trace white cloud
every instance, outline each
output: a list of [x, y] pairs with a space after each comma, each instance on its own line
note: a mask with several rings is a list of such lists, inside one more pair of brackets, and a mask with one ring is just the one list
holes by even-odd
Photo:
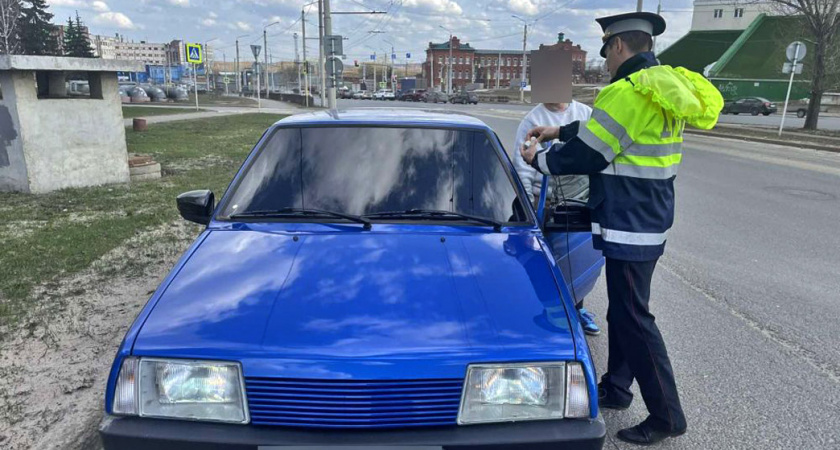
[[103, 1], [93, 1], [91, 5], [92, 9], [99, 12], [106, 12], [110, 11], [110, 9], [108, 5]]
[[88, 6], [86, 1], [82, 0], [50, 0], [50, 6], [61, 6], [68, 7], [83, 8]]
[[511, 10], [518, 13], [528, 15], [530, 16], [535, 15], [539, 12], [538, 6], [530, 0], [509, 0], [508, 5]]
[[216, 13], [211, 11], [208, 15], [210, 18], [214, 19], [218, 18], [218, 15]]
[[231, 25], [230, 26], [231, 28], [236, 30], [245, 31], [252, 31], [252, 26], [246, 22], [240, 21], [238, 21]]
[[183, 7], [187, 7], [190, 6], [190, 0], [168, 0], [168, 2], [172, 5]]
[[215, 19], [211, 18], [207, 18], [201, 21], [202, 25], [209, 27], [214, 26], [217, 22]]
[[450, 0], [406, 0], [403, 6], [429, 10], [442, 13], [457, 15], [461, 15], [463, 11], [461, 7], [457, 2]]
[[138, 29], [138, 26], [133, 23], [131, 19], [122, 13], [116, 12], [106, 12], [96, 15], [92, 22], [97, 25], [128, 30]]

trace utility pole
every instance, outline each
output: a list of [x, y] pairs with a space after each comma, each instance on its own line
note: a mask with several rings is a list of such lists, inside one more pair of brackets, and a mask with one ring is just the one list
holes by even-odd
[[431, 82], [430, 81], [431, 90], [434, 90], [434, 83], [436, 75], [434, 69], [434, 63], [435, 55], [433, 49], [431, 52], [431, 58], [430, 71], [429, 75]]
[[522, 67], [522, 76], [520, 82], [520, 102], [524, 102], [524, 93], [526, 78], [526, 64], [527, 52], [526, 48], [527, 44], [527, 30], [528, 26], [526, 23], [524, 26], [523, 47], [522, 60], [521, 59]]
[[324, 57], [325, 50], [324, 45], [324, 17], [323, 4], [324, 0], [317, 0], [318, 5], [319, 27], [319, 36], [318, 40], [319, 44], [319, 62], [318, 69], [320, 76], [320, 106], [324, 108], [325, 99], [326, 81], [324, 75], [325, 72]]
[[239, 64], [240, 60], [239, 43], [238, 37], [236, 40], [236, 60], [234, 65], [236, 74], [235, 76], [236, 80], [236, 86], [237, 94], [241, 94], [240, 78], [240, 74], [239, 70], [240, 66]]
[[496, 73], [496, 89], [500, 89], [500, 78], [501, 70], [500, 70], [502, 62], [502, 56], [501, 52], [499, 52], [498, 57], [498, 61]]
[[295, 44], [295, 63], [297, 68], [298, 82], [298, 91], [302, 93], [301, 74], [300, 57], [299, 53], [298, 42], [298, 34], [295, 32], [293, 36]]
[[306, 63], [307, 59], [306, 52], [306, 42], [305, 19], [305, 12], [302, 8], [301, 13], [302, 39], [303, 58], [304, 76], [305, 86], [304, 90], [305, 102], [305, 106], [309, 108], [309, 74], [308, 68]]
[[439, 28], [443, 29], [449, 33], [449, 42], [448, 40], [449, 54], [447, 64], [448, 68], [447, 73], [447, 94], [450, 95], [452, 94], [452, 70], [453, 62], [452, 58], [453, 42], [453, 38], [452, 31], [445, 27], [439, 24]]
[[637, 12], [642, 12], [643, 8], [643, 0], [637, 0]]
[[[324, 31], [325, 35], [332, 35], [332, 29], [330, 7], [330, 0], [322, 0], [324, 5]], [[336, 83], [332, 83], [332, 86], [328, 90], [328, 106], [331, 110], [336, 108]]]
[[267, 40], [267, 28], [280, 23], [278, 20], [265, 26], [263, 31], [264, 45], [263, 47], [265, 51], [264, 54], [265, 70], [264, 70], [266, 74], [265, 79], [266, 94], [266, 98], [268, 97], [269, 85], [269, 54]]

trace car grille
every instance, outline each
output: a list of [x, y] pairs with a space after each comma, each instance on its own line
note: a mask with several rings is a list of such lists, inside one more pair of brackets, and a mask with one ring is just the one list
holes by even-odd
[[461, 379], [388, 380], [380, 381], [291, 379], [246, 377], [245, 382], [252, 425], [260, 425], [332, 428], [379, 428], [439, 426], [456, 424], [463, 383]]

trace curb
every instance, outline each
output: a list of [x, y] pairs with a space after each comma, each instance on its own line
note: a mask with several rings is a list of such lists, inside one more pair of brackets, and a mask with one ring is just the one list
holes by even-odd
[[781, 140], [776, 139], [725, 133], [712, 131], [705, 131], [685, 129], [683, 133], [700, 136], [709, 136], [728, 139], [777, 145], [787, 146], [832, 152], [835, 153], [840, 153], [840, 146], [833, 146], [822, 144], [808, 142]]

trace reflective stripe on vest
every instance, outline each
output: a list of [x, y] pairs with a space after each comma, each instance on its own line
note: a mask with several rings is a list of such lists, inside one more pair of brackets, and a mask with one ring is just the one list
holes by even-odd
[[667, 237], [667, 232], [661, 233], [643, 233], [629, 232], [604, 228], [601, 227], [600, 224], [592, 222], [592, 234], [601, 236], [604, 241], [617, 244], [636, 245], [646, 245], [651, 246], [665, 244]]

